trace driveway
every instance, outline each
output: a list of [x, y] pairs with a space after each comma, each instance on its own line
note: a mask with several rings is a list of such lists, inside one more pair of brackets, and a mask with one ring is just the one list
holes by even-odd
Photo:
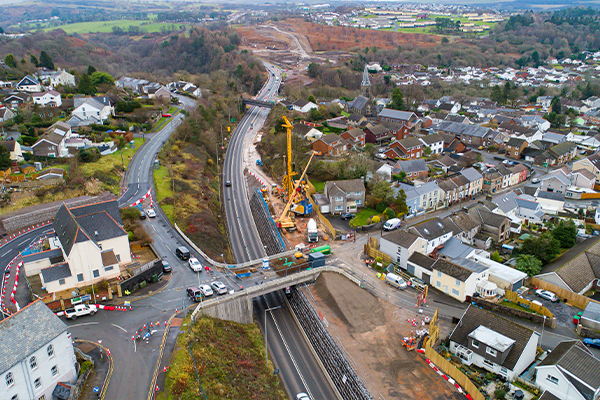
[[555, 260], [544, 267], [540, 273], [543, 274], [547, 273], [554, 272], [577, 256], [586, 250], [594, 244], [599, 240], [600, 240], [600, 236], [594, 236], [583, 241], [577, 244], [572, 248], [563, 254]]
[[350, 220], [343, 220], [340, 215], [335, 215], [337, 216], [328, 216], [327, 218], [335, 229], [344, 233], [353, 230], [350, 226], [349, 223]]

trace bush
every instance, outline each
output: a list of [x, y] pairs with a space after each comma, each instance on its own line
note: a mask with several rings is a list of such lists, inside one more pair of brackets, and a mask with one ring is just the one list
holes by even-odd
[[92, 368], [93, 365], [92, 362], [88, 361], [86, 361], [82, 363], [80, 368], [79, 375], [80, 376], [86, 371], [91, 368]]
[[491, 255], [490, 259], [496, 262], [502, 263], [504, 261], [500, 255], [499, 255], [498, 251], [496, 251]]
[[380, 221], [380, 217], [376, 215], [372, 217], [371, 220], [372, 223], [379, 223]]
[[382, 213], [383, 213], [388, 206], [387, 203], [383, 202], [379, 202], [376, 206], [376, 208], [377, 212]]
[[87, 163], [97, 161], [100, 157], [101, 155], [98, 149], [94, 147], [94, 148], [85, 149], [80, 151], [78, 154], [78, 158], [80, 162]]
[[494, 393], [496, 399], [500, 400], [504, 400], [506, 398], [506, 394], [505, 390], [501, 389], [497, 389]]
[[384, 210], [384, 213], [387, 219], [391, 219], [395, 217], [396, 215], [395, 211], [389, 207]]

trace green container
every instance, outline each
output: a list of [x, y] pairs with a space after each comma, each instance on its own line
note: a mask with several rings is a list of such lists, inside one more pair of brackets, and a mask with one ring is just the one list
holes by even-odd
[[583, 313], [584, 312], [578, 312], [578, 314], [577, 315], [581, 317]]
[[329, 254], [331, 253], [331, 249], [330, 245], [323, 245], [325, 246], [316, 247], [310, 250], [310, 253], [313, 253], [320, 252], [324, 254]]

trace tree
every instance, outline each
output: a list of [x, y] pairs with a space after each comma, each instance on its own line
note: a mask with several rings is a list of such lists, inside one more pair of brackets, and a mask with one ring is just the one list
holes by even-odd
[[423, 148], [423, 155], [427, 157], [429, 157], [432, 153], [432, 151], [430, 147], [427, 146]]
[[86, 75], [82, 75], [78, 86], [78, 91], [83, 94], [87, 95], [91, 95], [95, 94], [96, 90], [96, 89], [92, 82], [91, 81], [90, 76]]
[[312, 102], [316, 104], [316, 101], [317, 103], [315, 96], [314, 98], [314, 94], [313, 96], [312, 94], [308, 96], [307, 101]]
[[4, 62], [5, 62], [6, 65], [12, 68], [16, 68], [17, 64], [16, 58], [12, 54], [8, 54], [5, 58]]
[[1, 26], [0, 28], [0, 34], [3, 34], [4, 32], [3, 28]]
[[39, 66], [39, 62], [36, 56], [32, 54], [30, 56], [30, 61], [33, 65], [37, 67]]
[[5, 170], [11, 166], [12, 165], [10, 157], [10, 153], [6, 147], [2, 145], [0, 145], [0, 168], [1, 170]]
[[95, 72], [97, 71], [95, 67], [91, 65], [89, 65], [87, 71], [87, 75], [91, 75]]
[[399, 212], [400, 214], [404, 215], [408, 214], [409, 210], [406, 201], [407, 197], [404, 190], [400, 189], [394, 199], [394, 203], [398, 206]]
[[538, 238], [531, 238], [525, 240], [520, 251], [523, 254], [528, 254], [537, 257], [545, 265], [551, 261], [560, 253], [561, 245], [559, 241], [553, 236], [552, 232], [547, 231]]
[[533, 63], [536, 68], [540, 66], [540, 56], [538, 51], [537, 50], [532, 53], [531, 58]]
[[384, 211], [384, 213], [387, 219], [390, 219], [395, 218], [396, 214], [394, 210], [388, 207]]
[[389, 103], [389, 107], [396, 110], [403, 110], [405, 107], [404, 100], [404, 96], [402, 90], [399, 88], [394, 88], [392, 91], [391, 98], [391, 102]]
[[552, 232], [555, 239], [560, 243], [562, 248], [571, 248], [576, 244], [577, 228], [575, 224], [572, 220], [561, 220]]
[[372, 194], [375, 198], [379, 199], [383, 202], [388, 203], [393, 197], [394, 193], [393, 189], [390, 184], [390, 183], [384, 180], [380, 180], [379, 182], [375, 183], [372, 189]]
[[518, 256], [516, 260], [516, 269], [527, 274], [529, 276], [533, 276], [539, 274], [542, 268], [542, 261], [532, 255], [524, 254]]
[[560, 99], [558, 96], [554, 96], [554, 97], [551, 103], [551, 111], [557, 115], [561, 114], [561, 106]]
[[449, 43], [449, 39], [448, 38], [444, 36], [441, 41], [442, 44], [447, 44]]
[[490, 259], [496, 262], [500, 262], [499, 263], [503, 262], [503, 260], [501, 256], [499, 255], [498, 251], [496, 251], [491, 255]]
[[45, 51], [41, 51], [40, 55], [39, 64], [40, 67], [44, 67], [50, 70], [54, 70], [55, 67], [52, 59]]
[[506, 101], [506, 99], [503, 92], [501, 87], [498, 85], [496, 85], [492, 88], [490, 96], [491, 100], [498, 103], [499, 104], [504, 104]]
[[96, 86], [103, 84], [107, 84], [112, 85], [114, 84], [114, 78], [109, 74], [105, 72], [95, 71], [90, 77], [90, 79], [93, 85]]

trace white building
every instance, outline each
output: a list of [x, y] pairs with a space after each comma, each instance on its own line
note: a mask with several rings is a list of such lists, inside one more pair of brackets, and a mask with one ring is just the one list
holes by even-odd
[[6, 319], [0, 321], [0, 331], [2, 335], [0, 342], [0, 374], [3, 378], [1, 382], [0, 397], [7, 400], [23, 400], [27, 399], [38, 400], [49, 400], [53, 398], [52, 393], [59, 382], [72, 384], [77, 381], [76, 360], [72, 343], [71, 336], [67, 331], [67, 327], [41, 300], [37, 300]]
[[76, 99], [75, 104], [75, 108], [72, 113], [72, 115], [68, 122], [72, 126], [85, 126], [93, 124], [101, 124], [113, 115], [114, 115], [114, 108], [108, 103], [103, 103], [96, 99], [92, 98], [85, 98], [81, 99]]
[[600, 360], [596, 358], [590, 350], [585, 347], [581, 341], [577, 340], [560, 342], [536, 368], [536, 384], [542, 391], [546, 390], [561, 400], [580, 400], [597, 399], [600, 395]]
[[38, 71], [38, 76], [42, 82], [53, 87], [60, 86], [58, 85], [67, 86], [76, 86], [75, 77], [71, 74], [61, 69], [56, 70], [58, 71], [42, 70]]
[[307, 113], [312, 109], [318, 109], [318, 106], [312, 102], [307, 101], [300, 99], [299, 99], [292, 104], [293, 110], [296, 111], [303, 113]]
[[450, 335], [450, 351], [461, 359], [462, 363], [469, 365], [474, 365], [501, 376], [510, 381], [523, 372], [535, 359], [539, 337], [538, 333], [521, 325], [475, 306], [470, 305]]
[[39, 81], [34, 77], [28, 75], [16, 84], [15, 88], [19, 91], [30, 92], [36, 93], [34, 92], [41, 92], [43, 89], [43, 87]]
[[59, 107], [62, 105], [61, 94], [53, 90], [49, 90], [44, 92], [38, 93], [33, 93], [32, 98], [34, 103], [42, 106], [43, 107]]
[[425, 147], [429, 147], [433, 154], [442, 154], [444, 145], [444, 139], [438, 134], [430, 135], [418, 138]]
[[390, 256], [392, 261], [397, 263], [402, 269], [407, 269], [407, 259], [415, 252], [419, 252], [423, 253], [426, 251], [427, 241], [424, 239], [405, 230], [397, 230], [385, 235], [382, 235], [379, 241], [380, 246], [379, 250], [384, 253]]

